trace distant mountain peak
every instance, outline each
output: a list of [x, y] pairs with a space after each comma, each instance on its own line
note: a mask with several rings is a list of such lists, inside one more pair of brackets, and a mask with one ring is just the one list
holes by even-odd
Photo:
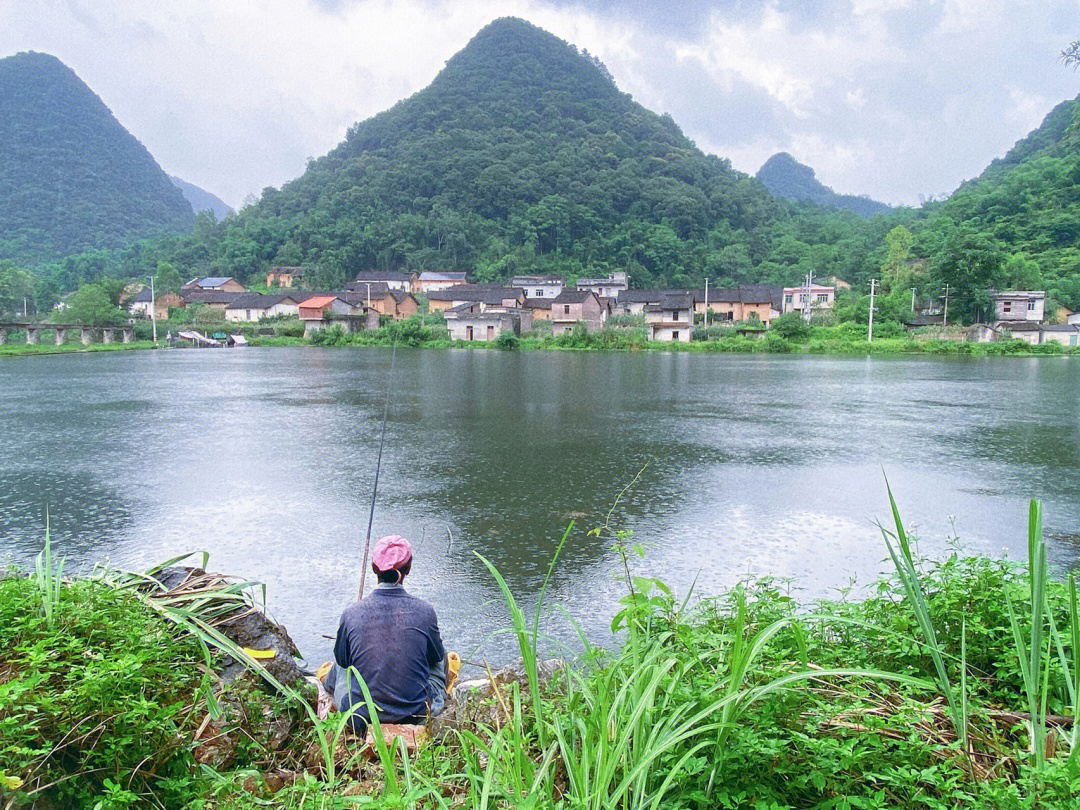
[[875, 201], [865, 196], [839, 194], [817, 180], [814, 169], [798, 161], [788, 152], [779, 152], [770, 157], [757, 172], [756, 176], [774, 196], [793, 201], [807, 200], [826, 208], [842, 208], [851, 210], [861, 216], [867, 217], [888, 212], [891, 208], [887, 204]]
[[182, 193], [191, 206], [195, 213], [207, 210], [213, 212], [217, 220], [221, 220], [235, 213], [233, 208], [211, 192], [205, 190], [174, 175], [170, 175], [170, 180]]

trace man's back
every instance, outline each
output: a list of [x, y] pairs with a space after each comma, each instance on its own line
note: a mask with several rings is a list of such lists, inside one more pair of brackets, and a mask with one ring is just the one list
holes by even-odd
[[[367, 598], [348, 607], [342, 614], [334, 649], [334, 658], [341, 671], [353, 665], [364, 680], [379, 711], [379, 719], [386, 722], [418, 721], [424, 717], [430, 700], [428, 683], [430, 674], [443, 665], [445, 654], [434, 609], [424, 601], [407, 593], [402, 586], [378, 585]], [[346, 710], [353, 704], [361, 704], [358, 713], [366, 718], [368, 713], [358, 684], [351, 683], [347, 695], [334, 694], [339, 709]]]

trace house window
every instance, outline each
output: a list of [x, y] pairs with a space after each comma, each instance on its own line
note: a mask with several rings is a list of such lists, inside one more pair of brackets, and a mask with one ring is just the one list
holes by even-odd
[[793, 303], [793, 294], [786, 294], [785, 297], [785, 303], [789, 305]]
[[1034, 311], [1036, 307], [1035, 301], [1033, 300], [1028, 300], [1027, 303], [1027, 310], [1030, 311]]
[[819, 294], [817, 297], [817, 302], [823, 304], [828, 302], [828, 294]]
[[1002, 306], [1002, 310], [1005, 314], [1011, 312], [1011, 302], [1003, 302]]
[[673, 330], [672, 333], [672, 341], [674, 342], [678, 342], [680, 333], [678, 330]]
[[544, 291], [541, 289], [537, 289], [535, 292], [535, 296], [538, 297], [544, 297]]
[[251, 310], [249, 309], [245, 311], [245, 316], [247, 320], [251, 320], [252, 319], [251, 314]]
[[570, 305], [564, 305], [564, 314], [569, 314], [570, 312]]

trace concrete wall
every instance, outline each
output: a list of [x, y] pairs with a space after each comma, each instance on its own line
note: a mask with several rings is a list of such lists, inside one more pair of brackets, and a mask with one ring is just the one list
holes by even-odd
[[1045, 318], [1045, 296], [1031, 296], [1015, 295], [1006, 297], [1002, 296], [995, 299], [995, 310], [997, 320], [1010, 321], [1025, 321], [1042, 322]]

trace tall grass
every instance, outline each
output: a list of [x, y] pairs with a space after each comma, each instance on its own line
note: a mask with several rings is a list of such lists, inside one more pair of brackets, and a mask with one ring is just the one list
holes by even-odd
[[53, 623], [58, 608], [61, 591], [64, 558], [55, 559], [52, 552], [50, 527], [48, 513], [46, 513], [46, 523], [43, 549], [36, 558], [34, 579], [40, 598], [42, 614], [49, 624]]
[[[1080, 775], [1080, 725], [1077, 721], [1080, 695], [1080, 617], [1074, 576], [1068, 577], [1066, 610], [1070, 635], [1071, 657], [1066, 654], [1064, 641], [1054, 619], [1055, 612], [1048, 598], [1050, 576], [1043, 532], [1043, 509], [1039, 499], [1029, 502], [1027, 545], [1028, 556], [1026, 613], [1016, 603], [1008, 587], [1003, 587], [1001, 597], [1007, 606], [1014, 651], [1020, 671], [1027, 711], [1030, 764], [1039, 774], [1045, 769], [1048, 758], [1056, 746], [1048, 744], [1048, 734], [1057, 733], [1068, 749], [1067, 765], [1073, 776]], [[949, 718], [969, 766], [973, 755], [970, 740], [970, 711], [968, 689], [967, 637], [966, 620], [961, 621], [960, 656], [957, 663], [959, 687], [954, 686], [946, 659], [950, 658], [932, 623], [927, 596], [891, 489], [888, 492], [895, 530], [881, 528], [894, 566], [916, 618], [922, 639], [922, 646], [932, 659], [938, 689], [946, 700]], [[1056, 668], [1066, 685], [1067, 704], [1073, 719], [1070, 732], [1048, 731], [1047, 707], [1051, 692], [1051, 677]]]

